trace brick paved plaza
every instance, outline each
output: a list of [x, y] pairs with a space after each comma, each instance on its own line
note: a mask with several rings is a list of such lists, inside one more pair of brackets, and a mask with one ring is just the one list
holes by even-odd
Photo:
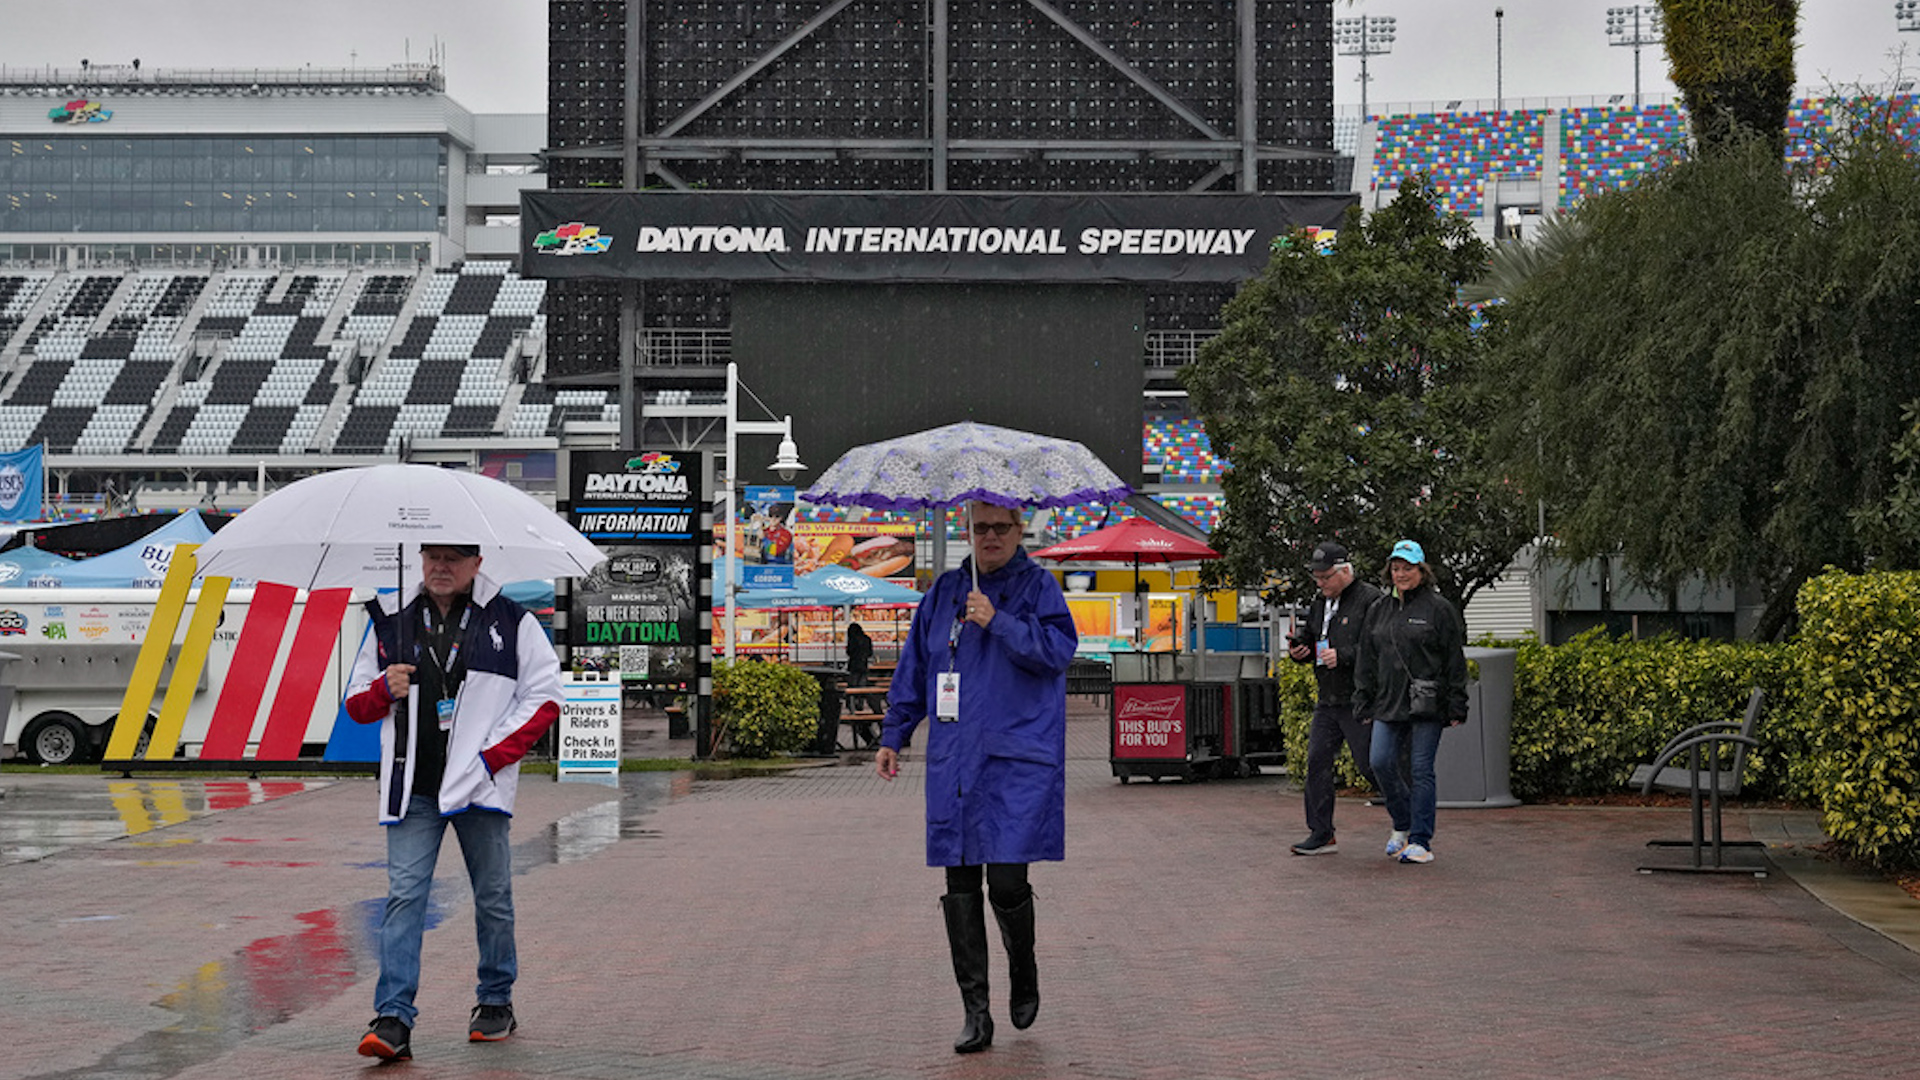
[[[1068, 862], [1035, 867], [1043, 1005], [1035, 1027], [1018, 1033], [1005, 1020], [1004, 957], [994, 944], [995, 1047], [967, 1058], [949, 1050], [961, 1019], [936, 902], [941, 876], [924, 866], [917, 762], [890, 786], [853, 760], [771, 777], [694, 782], [687, 774], [628, 774], [620, 790], [528, 777], [515, 824], [521, 963], [518, 1035], [501, 1045], [465, 1042], [474, 954], [463, 876], [451, 849], [443, 857], [411, 1063], [383, 1067], [353, 1053], [370, 1012], [374, 970], [368, 936], [384, 892], [383, 848], [369, 779], [288, 784], [252, 805], [215, 782], [156, 777], [112, 790], [122, 806], [185, 798], [196, 812], [180, 823], [86, 842], [0, 867], [0, 999], [11, 1034], [0, 1077], [270, 1078], [356, 1075], [370, 1068], [424, 1078], [1222, 1077], [1885, 1077], [1916, 1074], [1911, 1034], [1920, 1010], [1920, 955], [1819, 902], [1793, 876], [1719, 878], [1637, 874], [1648, 838], [1685, 834], [1685, 811], [1541, 807], [1442, 812], [1431, 866], [1399, 866], [1375, 853], [1389, 827], [1383, 810], [1344, 800], [1338, 812], [1342, 853], [1308, 860], [1285, 854], [1303, 834], [1299, 796], [1280, 775], [1192, 784], [1119, 784], [1109, 774], [1101, 710], [1076, 699], [1070, 729]], [[105, 799], [108, 778], [0, 776], [0, 818], [49, 795]], [[1730, 815], [1741, 835], [1792, 836], [1779, 812]]]

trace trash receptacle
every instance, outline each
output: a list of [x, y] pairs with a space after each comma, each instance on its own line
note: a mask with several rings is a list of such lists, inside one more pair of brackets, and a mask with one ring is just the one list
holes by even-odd
[[1467, 660], [1478, 665], [1478, 677], [1468, 684], [1468, 720], [1458, 727], [1447, 729], [1441, 739], [1435, 760], [1438, 806], [1449, 808], [1495, 808], [1521, 805], [1510, 793], [1511, 730], [1517, 650], [1471, 647], [1465, 650]]
[[837, 736], [843, 704], [838, 676], [816, 673], [821, 689], [817, 735], [813, 754], [823, 756], [834, 756], [837, 751]]

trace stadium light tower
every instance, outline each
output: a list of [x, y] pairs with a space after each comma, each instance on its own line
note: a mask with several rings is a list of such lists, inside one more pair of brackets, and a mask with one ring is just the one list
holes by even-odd
[[1920, 0], [1894, 0], [1894, 10], [1897, 30], [1905, 32], [1920, 31]]
[[1496, 113], [1504, 112], [1503, 69], [1503, 38], [1504, 8], [1496, 7], [1494, 12], [1496, 28]]
[[1368, 115], [1368, 61], [1371, 56], [1389, 54], [1395, 38], [1395, 17], [1370, 15], [1334, 19], [1334, 41], [1337, 51], [1344, 55], [1358, 55], [1361, 61], [1361, 120], [1363, 125]]
[[1641, 74], [1640, 53], [1642, 46], [1663, 44], [1664, 16], [1657, 4], [1636, 4], [1622, 7], [1608, 8], [1606, 26], [1611, 45], [1634, 48], [1634, 105], [1637, 110], [1641, 104]]

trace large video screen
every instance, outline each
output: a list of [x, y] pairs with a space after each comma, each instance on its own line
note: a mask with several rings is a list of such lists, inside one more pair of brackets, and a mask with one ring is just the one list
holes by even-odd
[[[784, 284], [739, 282], [733, 290], [733, 351], [744, 383], [775, 413], [793, 415], [797, 447], [809, 470], [793, 482], [803, 490], [848, 448], [965, 420], [1074, 439], [1087, 445], [1128, 484], [1140, 483], [1145, 301], [1141, 286], [1037, 284]], [[741, 482], [761, 482], [775, 449], [770, 440], [749, 438], [741, 443]], [[763, 419], [758, 407], [743, 396], [741, 418]]]

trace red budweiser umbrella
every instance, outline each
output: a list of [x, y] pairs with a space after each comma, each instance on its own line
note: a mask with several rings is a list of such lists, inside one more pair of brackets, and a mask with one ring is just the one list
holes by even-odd
[[1218, 552], [1206, 544], [1137, 517], [1034, 552], [1036, 558], [1064, 561], [1132, 561], [1136, 598], [1139, 591], [1139, 571], [1141, 563], [1166, 563], [1201, 561], [1220, 557]]

